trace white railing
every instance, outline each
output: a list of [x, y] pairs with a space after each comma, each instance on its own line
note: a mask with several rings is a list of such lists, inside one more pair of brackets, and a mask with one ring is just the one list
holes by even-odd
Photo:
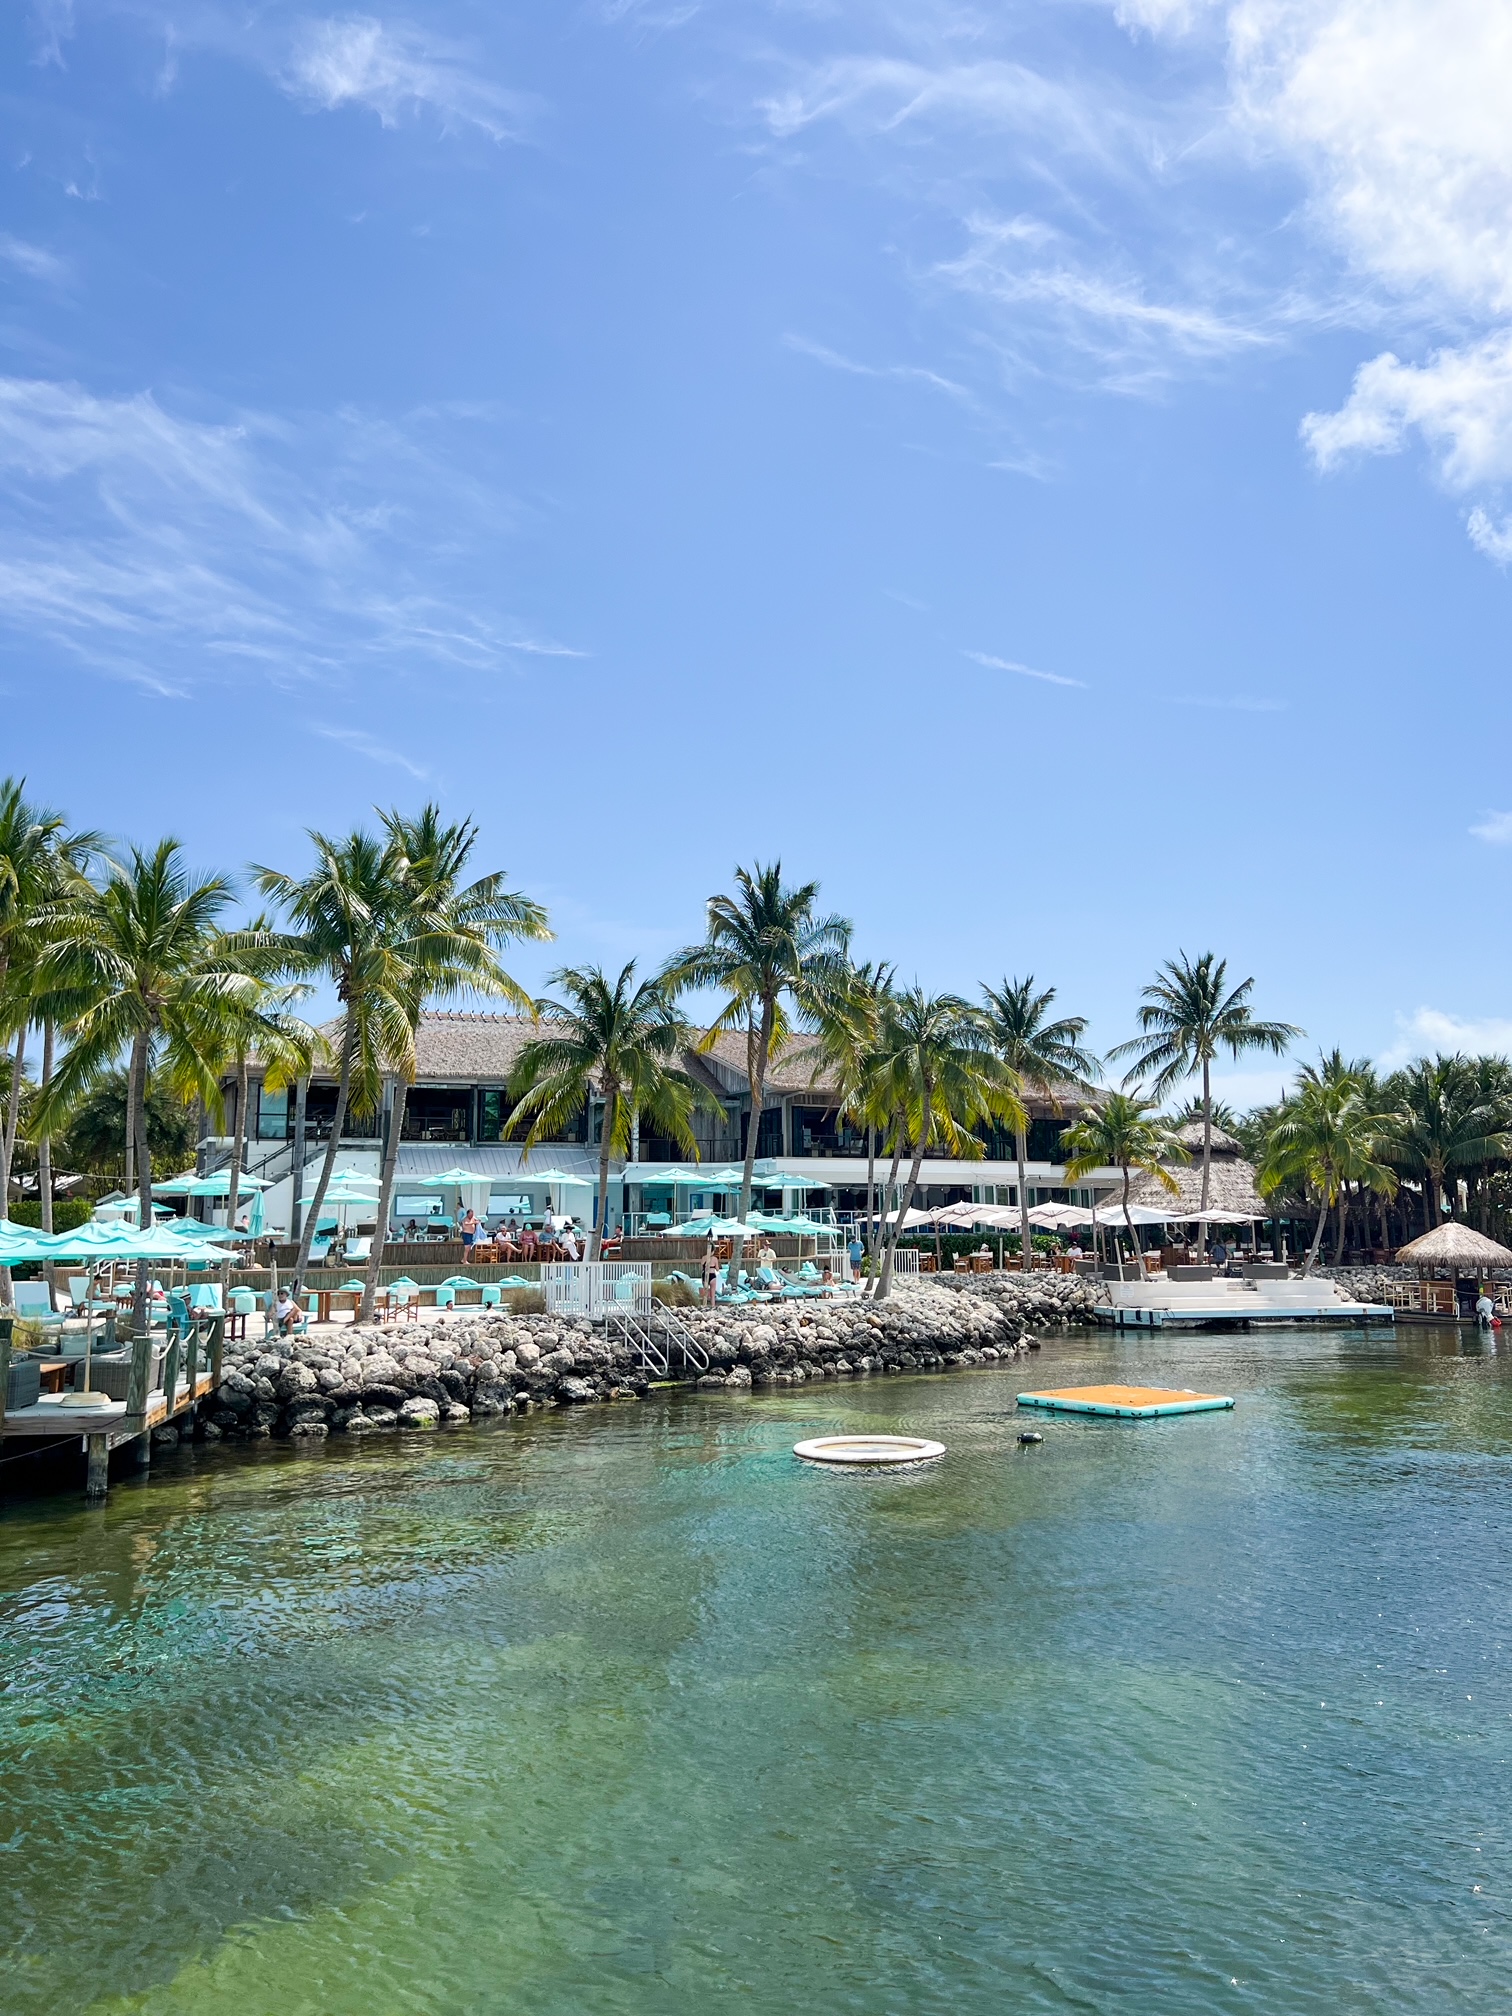
[[592, 1262], [551, 1262], [540, 1265], [540, 1285], [549, 1313], [596, 1318], [617, 1312], [647, 1314], [651, 1307], [651, 1263], [647, 1261]]
[[900, 1274], [917, 1274], [919, 1270], [920, 1253], [918, 1248], [904, 1248], [900, 1246], [894, 1249], [893, 1258], [893, 1272]]

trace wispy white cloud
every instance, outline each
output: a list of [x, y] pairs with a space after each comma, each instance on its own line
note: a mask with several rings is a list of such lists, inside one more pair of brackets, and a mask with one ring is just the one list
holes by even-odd
[[850, 358], [826, 345], [796, 334], [787, 334], [783, 340], [786, 347], [838, 371], [867, 378], [916, 382], [960, 400], [971, 401], [972, 395], [968, 389], [928, 367], [908, 365], [871, 365]]
[[1512, 845], [1512, 811], [1490, 811], [1468, 829], [1471, 835], [1493, 845]]
[[533, 104], [526, 95], [500, 86], [481, 74], [476, 57], [410, 25], [386, 23], [365, 14], [305, 21], [299, 25], [277, 73], [286, 90], [299, 101], [327, 111], [355, 104], [374, 111], [385, 125], [395, 125], [403, 115], [428, 106], [447, 123], [474, 125], [497, 139], [518, 136]]
[[967, 649], [962, 655], [985, 668], [1009, 672], [1060, 687], [1085, 689], [1086, 682], [1075, 678], [1038, 669], [1017, 661], [1010, 661], [997, 656]]
[[67, 260], [49, 250], [5, 233], [0, 233], [0, 259], [29, 278], [57, 285], [66, 282], [71, 276], [71, 268]]
[[419, 780], [428, 781], [432, 773], [404, 753], [378, 742], [358, 729], [324, 724], [312, 724], [312, 733], [336, 743], [371, 761], [382, 765], [400, 768]]
[[1397, 1035], [1377, 1061], [1383, 1069], [1395, 1069], [1424, 1054], [1512, 1055], [1512, 1020], [1495, 1017], [1476, 1018], [1459, 1016], [1425, 1005], [1408, 1014], [1396, 1015]]
[[406, 428], [348, 413], [289, 421], [251, 413], [212, 422], [175, 413], [148, 392], [106, 396], [56, 381], [0, 379], [0, 624], [14, 633], [44, 638], [98, 669], [162, 690], [185, 691], [206, 679], [256, 671], [276, 680], [342, 685], [365, 667], [419, 663], [501, 672], [520, 651], [575, 656], [575, 647], [538, 638], [507, 610], [490, 610], [448, 584], [478, 537], [496, 540], [508, 527], [508, 498], [468, 475], [461, 444], [477, 434], [433, 419]]
[[887, 133], [925, 122], [959, 123], [963, 118], [975, 124], [1053, 139], [1087, 153], [1108, 157], [1113, 134], [1132, 123], [1096, 98], [1087, 82], [1071, 88], [1021, 63], [994, 59], [960, 62], [938, 57], [921, 61], [888, 54], [841, 55], [795, 68], [787, 85], [759, 99], [757, 108], [773, 134], [786, 140], [819, 122], [840, 119]]
[[1152, 299], [1147, 282], [1122, 259], [1116, 267], [1104, 247], [1096, 247], [1101, 263], [1093, 265], [1066, 233], [1032, 216], [999, 217], [978, 211], [964, 220], [969, 243], [962, 253], [937, 263], [931, 277], [1017, 315], [1033, 309], [1083, 354], [1095, 360], [1104, 384], [1130, 390], [1181, 365], [1263, 347], [1276, 341], [1276, 331], [1259, 316], [1228, 315], [1206, 300]]

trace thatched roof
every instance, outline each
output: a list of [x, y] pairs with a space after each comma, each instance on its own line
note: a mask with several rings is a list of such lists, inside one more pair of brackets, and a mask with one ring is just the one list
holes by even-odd
[[[1215, 1165], [1220, 1157], [1240, 1157], [1243, 1153], [1242, 1144], [1214, 1122], [1210, 1139], [1212, 1161]], [[1183, 1123], [1176, 1131], [1177, 1136], [1195, 1157], [1200, 1157], [1203, 1137], [1203, 1125], [1200, 1118]]]
[[1512, 1251], [1460, 1222], [1449, 1221], [1399, 1248], [1396, 1257], [1398, 1262], [1422, 1266], [1434, 1265], [1460, 1268], [1471, 1271], [1482, 1268], [1512, 1266]]
[[[1237, 1143], [1229, 1143], [1232, 1152], [1214, 1153], [1210, 1166], [1208, 1209], [1233, 1211], [1237, 1222], [1250, 1217], [1269, 1217], [1274, 1209], [1258, 1195], [1254, 1166], [1240, 1155]], [[1196, 1147], [1189, 1164], [1168, 1165], [1179, 1186], [1177, 1193], [1168, 1192], [1154, 1177], [1135, 1176], [1130, 1183], [1130, 1204], [1162, 1209], [1179, 1219], [1183, 1210], [1194, 1214], [1201, 1209], [1202, 1176], [1200, 1146], [1201, 1128], [1198, 1122]], [[1120, 1190], [1109, 1192], [1108, 1202], [1120, 1201]], [[1189, 1130], [1181, 1130], [1184, 1141]]]

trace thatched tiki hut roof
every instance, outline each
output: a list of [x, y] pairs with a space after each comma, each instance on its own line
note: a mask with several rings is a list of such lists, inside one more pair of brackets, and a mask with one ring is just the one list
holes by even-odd
[[[1233, 1211], [1236, 1223], [1251, 1218], [1270, 1218], [1273, 1209], [1257, 1193], [1255, 1167], [1244, 1158], [1239, 1142], [1215, 1125], [1212, 1130], [1209, 1199], [1209, 1211]], [[1152, 1177], [1137, 1176], [1130, 1181], [1130, 1203], [1168, 1211], [1178, 1221], [1184, 1211], [1195, 1215], [1201, 1208], [1201, 1169], [1202, 1123], [1198, 1121], [1185, 1124], [1177, 1132], [1192, 1158], [1189, 1164], [1168, 1165], [1179, 1186], [1179, 1194], [1168, 1191]], [[1109, 1202], [1118, 1202], [1119, 1192], [1110, 1193]]]
[[1398, 1249], [1397, 1262], [1423, 1267], [1442, 1266], [1466, 1272], [1478, 1272], [1491, 1267], [1512, 1268], [1512, 1251], [1460, 1222], [1448, 1221]]

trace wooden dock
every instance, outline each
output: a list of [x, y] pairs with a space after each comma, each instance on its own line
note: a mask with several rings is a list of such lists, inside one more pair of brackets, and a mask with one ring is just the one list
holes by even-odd
[[48, 1395], [25, 1407], [7, 1411], [5, 1399], [12, 1350], [11, 1319], [0, 1317], [0, 1452], [29, 1442], [41, 1448], [78, 1438], [87, 1452], [86, 1498], [102, 1501], [108, 1489], [110, 1451], [133, 1444], [137, 1470], [149, 1468], [152, 1430], [187, 1416], [220, 1384], [225, 1324], [224, 1315], [192, 1320], [187, 1334], [170, 1336], [160, 1386], [148, 1388], [154, 1353], [161, 1336], [148, 1331], [133, 1340], [125, 1401], [103, 1399], [93, 1407], [65, 1404], [62, 1396]]

